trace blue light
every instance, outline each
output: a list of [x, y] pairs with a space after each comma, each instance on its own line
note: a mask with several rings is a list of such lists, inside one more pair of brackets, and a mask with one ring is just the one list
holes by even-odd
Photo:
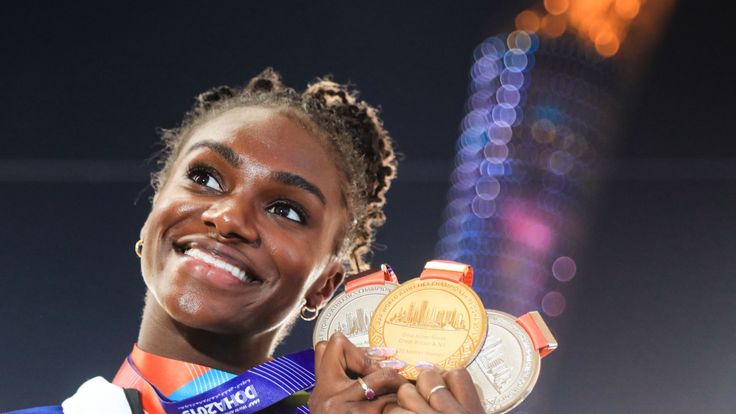
[[496, 198], [499, 194], [501, 189], [501, 185], [497, 179], [493, 177], [482, 177], [476, 182], [475, 187], [477, 196], [485, 200], [492, 200]]
[[509, 126], [514, 124], [517, 118], [517, 113], [514, 107], [511, 107], [500, 105], [493, 107], [492, 113], [492, 117], [495, 124], [501, 125], [505, 125]]
[[501, 73], [500, 80], [503, 85], [513, 86], [517, 88], [517, 89], [521, 89], [524, 84], [525, 77], [523, 72], [512, 71], [508, 69], [504, 69]]
[[506, 50], [506, 47], [503, 41], [496, 37], [490, 37], [483, 42], [480, 47], [484, 56], [492, 56], [500, 58]]
[[496, 203], [492, 200], [486, 200], [478, 196], [476, 196], [473, 200], [471, 207], [474, 214], [480, 218], [486, 219], [494, 215], [496, 208]]
[[529, 62], [527, 55], [522, 51], [518, 49], [513, 49], [506, 52], [504, 56], [504, 63], [507, 69], [513, 72], [520, 72], [526, 68]]
[[496, 144], [492, 142], [485, 145], [483, 152], [485, 157], [489, 162], [497, 164], [502, 162], [506, 160], [509, 154], [509, 147], [504, 144]]
[[500, 123], [496, 122], [489, 127], [488, 134], [491, 142], [495, 144], [507, 144], [511, 140], [512, 136], [512, 130], [509, 123]]
[[518, 105], [521, 99], [520, 94], [518, 90], [515, 86], [507, 85], [503, 85], [497, 90], [496, 94], [496, 98], [499, 104], [504, 106], [513, 107]]
[[465, 116], [463, 120], [462, 125], [463, 130], [467, 130], [473, 128], [479, 128], [484, 129], [491, 125], [487, 115], [487, 111], [477, 109], [470, 112]]

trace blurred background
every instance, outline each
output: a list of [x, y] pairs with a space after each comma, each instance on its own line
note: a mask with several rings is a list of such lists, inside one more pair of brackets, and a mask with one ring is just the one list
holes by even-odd
[[[154, 165], [146, 160], [157, 150], [157, 128], [175, 127], [197, 94], [215, 85], [241, 85], [268, 65], [277, 68], [287, 84], [300, 89], [316, 76], [331, 73], [337, 81], [356, 83], [366, 101], [382, 106], [383, 118], [403, 159], [389, 197], [386, 225], [379, 233], [374, 263], [390, 262], [403, 282], [418, 275], [427, 259], [443, 258], [469, 262], [477, 268], [475, 287], [487, 307], [517, 314], [539, 309], [558, 339], [561, 348], [543, 361], [537, 388], [514, 413], [731, 412], [736, 402], [736, 277], [736, 146], [732, 132], [734, 84], [732, 20], [721, 4], [664, 0], [600, 0], [422, 2], [326, 2], [185, 4], [165, 2], [99, 4], [90, 2], [6, 5], [1, 16], [0, 211], [5, 242], [0, 250], [0, 411], [60, 402], [91, 376], [111, 378], [136, 339], [144, 290], [133, 245], [149, 208], [147, 178]], [[311, 346], [311, 325], [300, 321], [279, 354]]]

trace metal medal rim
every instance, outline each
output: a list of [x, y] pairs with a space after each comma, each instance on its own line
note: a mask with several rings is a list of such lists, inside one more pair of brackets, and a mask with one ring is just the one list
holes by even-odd
[[[367, 290], [386, 289], [384, 296], [388, 295], [392, 291], [400, 285], [387, 282], [382, 284], [363, 286], [350, 292], [343, 291], [331, 299], [327, 306], [323, 309], [316, 321], [313, 333], [313, 345], [321, 341], [329, 339], [329, 329], [320, 329], [326, 318], [330, 321], [325, 325], [329, 328], [335, 318], [342, 315], [343, 309], [347, 307], [352, 301], [351, 296], [360, 296], [366, 293]], [[343, 298], [347, 296], [349, 298]]]
[[[374, 335], [371, 333], [379, 331], [377, 326], [378, 322], [377, 317], [382, 306], [389, 301], [392, 296], [399, 296], [406, 290], [413, 289], [415, 284], [445, 283], [449, 287], [460, 287], [466, 291], [470, 297], [474, 299], [475, 303], [481, 311], [480, 315], [482, 319], [478, 344], [461, 367], [464, 367], [474, 360], [482, 348], [487, 336], [487, 316], [482, 301], [475, 291], [470, 287], [463, 283], [457, 282], [453, 282], [443, 279], [435, 278], [422, 280], [418, 277], [403, 283], [383, 298], [374, 311], [369, 328], [369, 341], [371, 347], [382, 346], [386, 346], [385, 340], [381, 341], [383, 343], [374, 342]], [[409, 364], [402, 372], [405, 377], [411, 380], [415, 380], [418, 374], [413, 365]]]
[[[532, 391], [538, 379], [541, 369], [541, 358], [538, 351], [535, 347], [530, 336], [522, 326], [517, 323], [514, 316], [504, 312], [496, 310], [486, 309], [488, 329], [486, 339], [492, 332], [490, 325], [493, 325], [510, 332], [517, 341], [526, 343], [531, 351], [531, 357], [532, 373], [527, 383], [522, 386], [522, 390], [517, 394], [515, 398], [504, 404], [499, 405], [498, 409], [486, 411], [489, 414], [502, 414], [511, 410], [521, 404]], [[523, 360], [525, 362], [523, 344], [517, 343], [521, 349], [522, 359], [522, 365], [519, 370], [524, 370]], [[475, 359], [467, 366], [469, 367], [475, 363]], [[477, 384], [475, 377], [473, 381]]]

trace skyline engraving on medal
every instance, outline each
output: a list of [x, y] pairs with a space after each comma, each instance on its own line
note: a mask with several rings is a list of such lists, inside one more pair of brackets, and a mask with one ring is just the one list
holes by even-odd
[[353, 344], [359, 347], [369, 347], [368, 334], [370, 321], [377, 304], [398, 285], [387, 283], [380, 285], [368, 285], [349, 292], [343, 292], [335, 296], [322, 311], [317, 320], [313, 336], [313, 343], [328, 339], [333, 334], [338, 331], [345, 335]]
[[392, 324], [433, 329], [448, 330], [467, 330], [467, 325], [465, 322], [464, 314], [456, 308], [438, 310], [436, 307], [429, 307], [429, 301], [424, 299], [418, 307], [416, 302], [412, 302], [408, 305], [408, 309], [403, 307], [386, 322]]
[[480, 364], [490, 381], [491, 385], [495, 388], [498, 393], [504, 392], [506, 387], [511, 384], [513, 371], [505, 361], [502, 351], [503, 341], [498, 338], [487, 344], [488, 348], [484, 347], [482, 352], [476, 359]]
[[347, 313], [341, 314], [342, 318], [338, 320], [334, 320], [335, 327], [334, 332], [339, 332], [349, 338], [356, 335], [367, 335], [368, 329], [373, 311], [369, 311], [365, 309], [359, 308], [353, 313]]

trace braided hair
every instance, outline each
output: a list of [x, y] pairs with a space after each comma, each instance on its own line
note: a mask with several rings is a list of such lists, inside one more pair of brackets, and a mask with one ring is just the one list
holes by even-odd
[[192, 133], [196, 128], [230, 109], [238, 107], [257, 107], [274, 108], [325, 141], [338, 168], [346, 178], [342, 184], [349, 212], [352, 216], [344, 240], [337, 252], [353, 274], [365, 269], [372, 249], [375, 232], [385, 221], [383, 210], [386, 200], [385, 195], [396, 174], [397, 163], [391, 139], [378, 115], [378, 110], [363, 101], [359, 101], [357, 91], [327, 78], [319, 78], [301, 94], [283, 84], [279, 75], [269, 67], [248, 82], [245, 88], [239, 90], [226, 86], [215, 87], [199, 95], [192, 110], [186, 113], [179, 128], [163, 130], [162, 137], [164, 147], [159, 156], [160, 169], [152, 175], [152, 185], [156, 193], [163, 186], [173, 165]]

